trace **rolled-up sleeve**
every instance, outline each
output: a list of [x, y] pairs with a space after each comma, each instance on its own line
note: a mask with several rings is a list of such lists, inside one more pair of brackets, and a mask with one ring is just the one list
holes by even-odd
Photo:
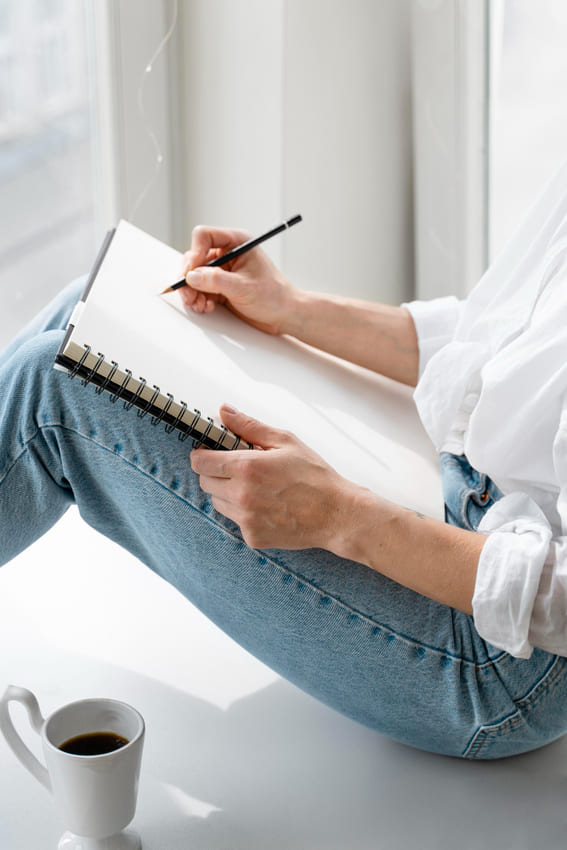
[[495, 504], [482, 520], [478, 532], [488, 534], [479, 560], [472, 606], [476, 629], [487, 642], [517, 657], [530, 658], [533, 648], [530, 633], [533, 613], [545, 565], [549, 558], [552, 530], [544, 514], [534, 501], [522, 493], [512, 493]]
[[546, 650], [567, 657], [567, 400], [565, 400], [560, 423], [553, 445], [553, 457], [556, 476], [561, 486], [557, 503], [557, 511], [561, 524], [562, 536], [555, 536], [551, 543], [543, 568], [531, 618], [529, 638], [533, 645]]
[[454, 331], [459, 319], [463, 302], [453, 296], [445, 296], [427, 301], [419, 301], [405, 302], [401, 306], [407, 310], [412, 317], [417, 333], [419, 352], [419, 378], [423, 373], [427, 364], [433, 355], [452, 339]]
[[487, 512], [477, 530], [488, 535], [479, 560], [473, 603], [473, 614], [477, 630], [487, 641], [517, 657], [529, 657], [534, 647], [567, 657], [567, 401], [564, 406], [553, 445], [553, 461], [559, 489], [556, 507], [558, 522], [554, 523], [554, 530], [540, 507], [524, 493], [512, 493], [502, 498]]

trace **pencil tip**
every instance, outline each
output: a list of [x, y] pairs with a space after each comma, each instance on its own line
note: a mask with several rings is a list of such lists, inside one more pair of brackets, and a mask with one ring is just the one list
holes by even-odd
[[162, 295], [166, 294], [172, 291], [173, 291], [171, 286], [169, 286], [160, 293], [158, 294]]

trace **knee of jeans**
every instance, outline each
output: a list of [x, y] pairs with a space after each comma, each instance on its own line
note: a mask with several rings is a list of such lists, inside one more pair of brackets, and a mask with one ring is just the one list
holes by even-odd
[[9, 372], [5, 391], [21, 404], [31, 403], [35, 409], [50, 403], [56, 403], [57, 387], [66, 376], [54, 368], [56, 355], [64, 336], [64, 330], [51, 330], [39, 334], [23, 342], [12, 356], [7, 368]]
[[42, 332], [24, 342], [15, 354], [17, 363], [22, 369], [26, 375], [41, 374], [50, 374], [54, 367], [56, 355], [64, 337], [65, 331], [57, 329]]
[[63, 337], [64, 331], [49, 331], [37, 335], [21, 343], [0, 370], [0, 392], [2, 396], [2, 407], [0, 417], [2, 436], [2, 465], [8, 464], [19, 455], [22, 449], [34, 436], [44, 420], [53, 420], [64, 406], [61, 400], [62, 394], [58, 387], [66, 377], [53, 369], [56, 353]]

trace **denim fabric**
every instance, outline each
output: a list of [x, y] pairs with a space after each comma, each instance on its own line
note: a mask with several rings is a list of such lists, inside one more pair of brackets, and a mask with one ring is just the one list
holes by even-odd
[[[245, 648], [291, 682], [344, 714], [401, 742], [438, 753], [471, 758], [497, 758], [536, 748], [567, 731], [567, 679], [564, 659], [536, 650], [530, 660], [517, 660], [487, 644], [478, 635], [470, 616], [432, 601], [359, 564], [343, 560], [324, 550], [258, 551], [245, 546], [237, 526], [216, 512], [189, 467], [190, 446], [115, 402], [51, 367], [66, 321], [83, 285], [79, 280], [64, 291], [0, 357], [0, 524], [0, 563], [5, 563], [45, 532], [75, 502], [86, 522], [136, 555], [140, 561], [168, 581]], [[469, 467], [464, 458], [442, 458], [449, 521], [474, 527], [497, 490]]]
[[443, 496], [445, 504], [445, 517], [447, 522], [453, 525], [476, 531], [484, 515], [490, 506], [501, 497], [500, 491], [487, 475], [474, 470], [468, 462], [465, 456], [457, 456], [443, 452], [440, 456], [442, 478]]

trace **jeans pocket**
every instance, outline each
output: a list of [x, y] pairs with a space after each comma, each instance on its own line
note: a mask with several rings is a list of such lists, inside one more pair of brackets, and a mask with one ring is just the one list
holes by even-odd
[[463, 493], [460, 509], [460, 515], [462, 527], [471, 530], [476, 531], [483, 517], [488, 509], [494, 502], [495, 498], [490, 486], [490, 482], [485, 475], [480, 475], [477, 486], [468, 490]]
[[502, 494], [486, 474], [477, 472], [469, 463], [464, 455], [457, 456], [446, 453], [441, 453], [440, 458], [446, 521], [452, 524], [469, 530], [476, 531], [485, 513]]
[[[526, 694], [512, 703], [510, 712], [493, 723], [480, 725], [475, 731], [462, 756], [469, 759], [494, 759], [507, 757], [534, 750], [564, 735], [567, 731], [567, 658], [560, 656], [552, 656], [542, 653], [548, 659], [545, 670], [541, 672]], [[519, 661], [506, 656], [514, 665]]]
[[[526, 724], [521, 712], [517, 710], [507, 717], [496, 723], [481, 726], [477, 729], [463, 754], [463, 758], [484, 760], [501, 758], [518, 754], [522, 750], [518, 748], [518, 738], [525, 738], [527, 729]], [[533, 745], [527, 748], [532, 749]]]

